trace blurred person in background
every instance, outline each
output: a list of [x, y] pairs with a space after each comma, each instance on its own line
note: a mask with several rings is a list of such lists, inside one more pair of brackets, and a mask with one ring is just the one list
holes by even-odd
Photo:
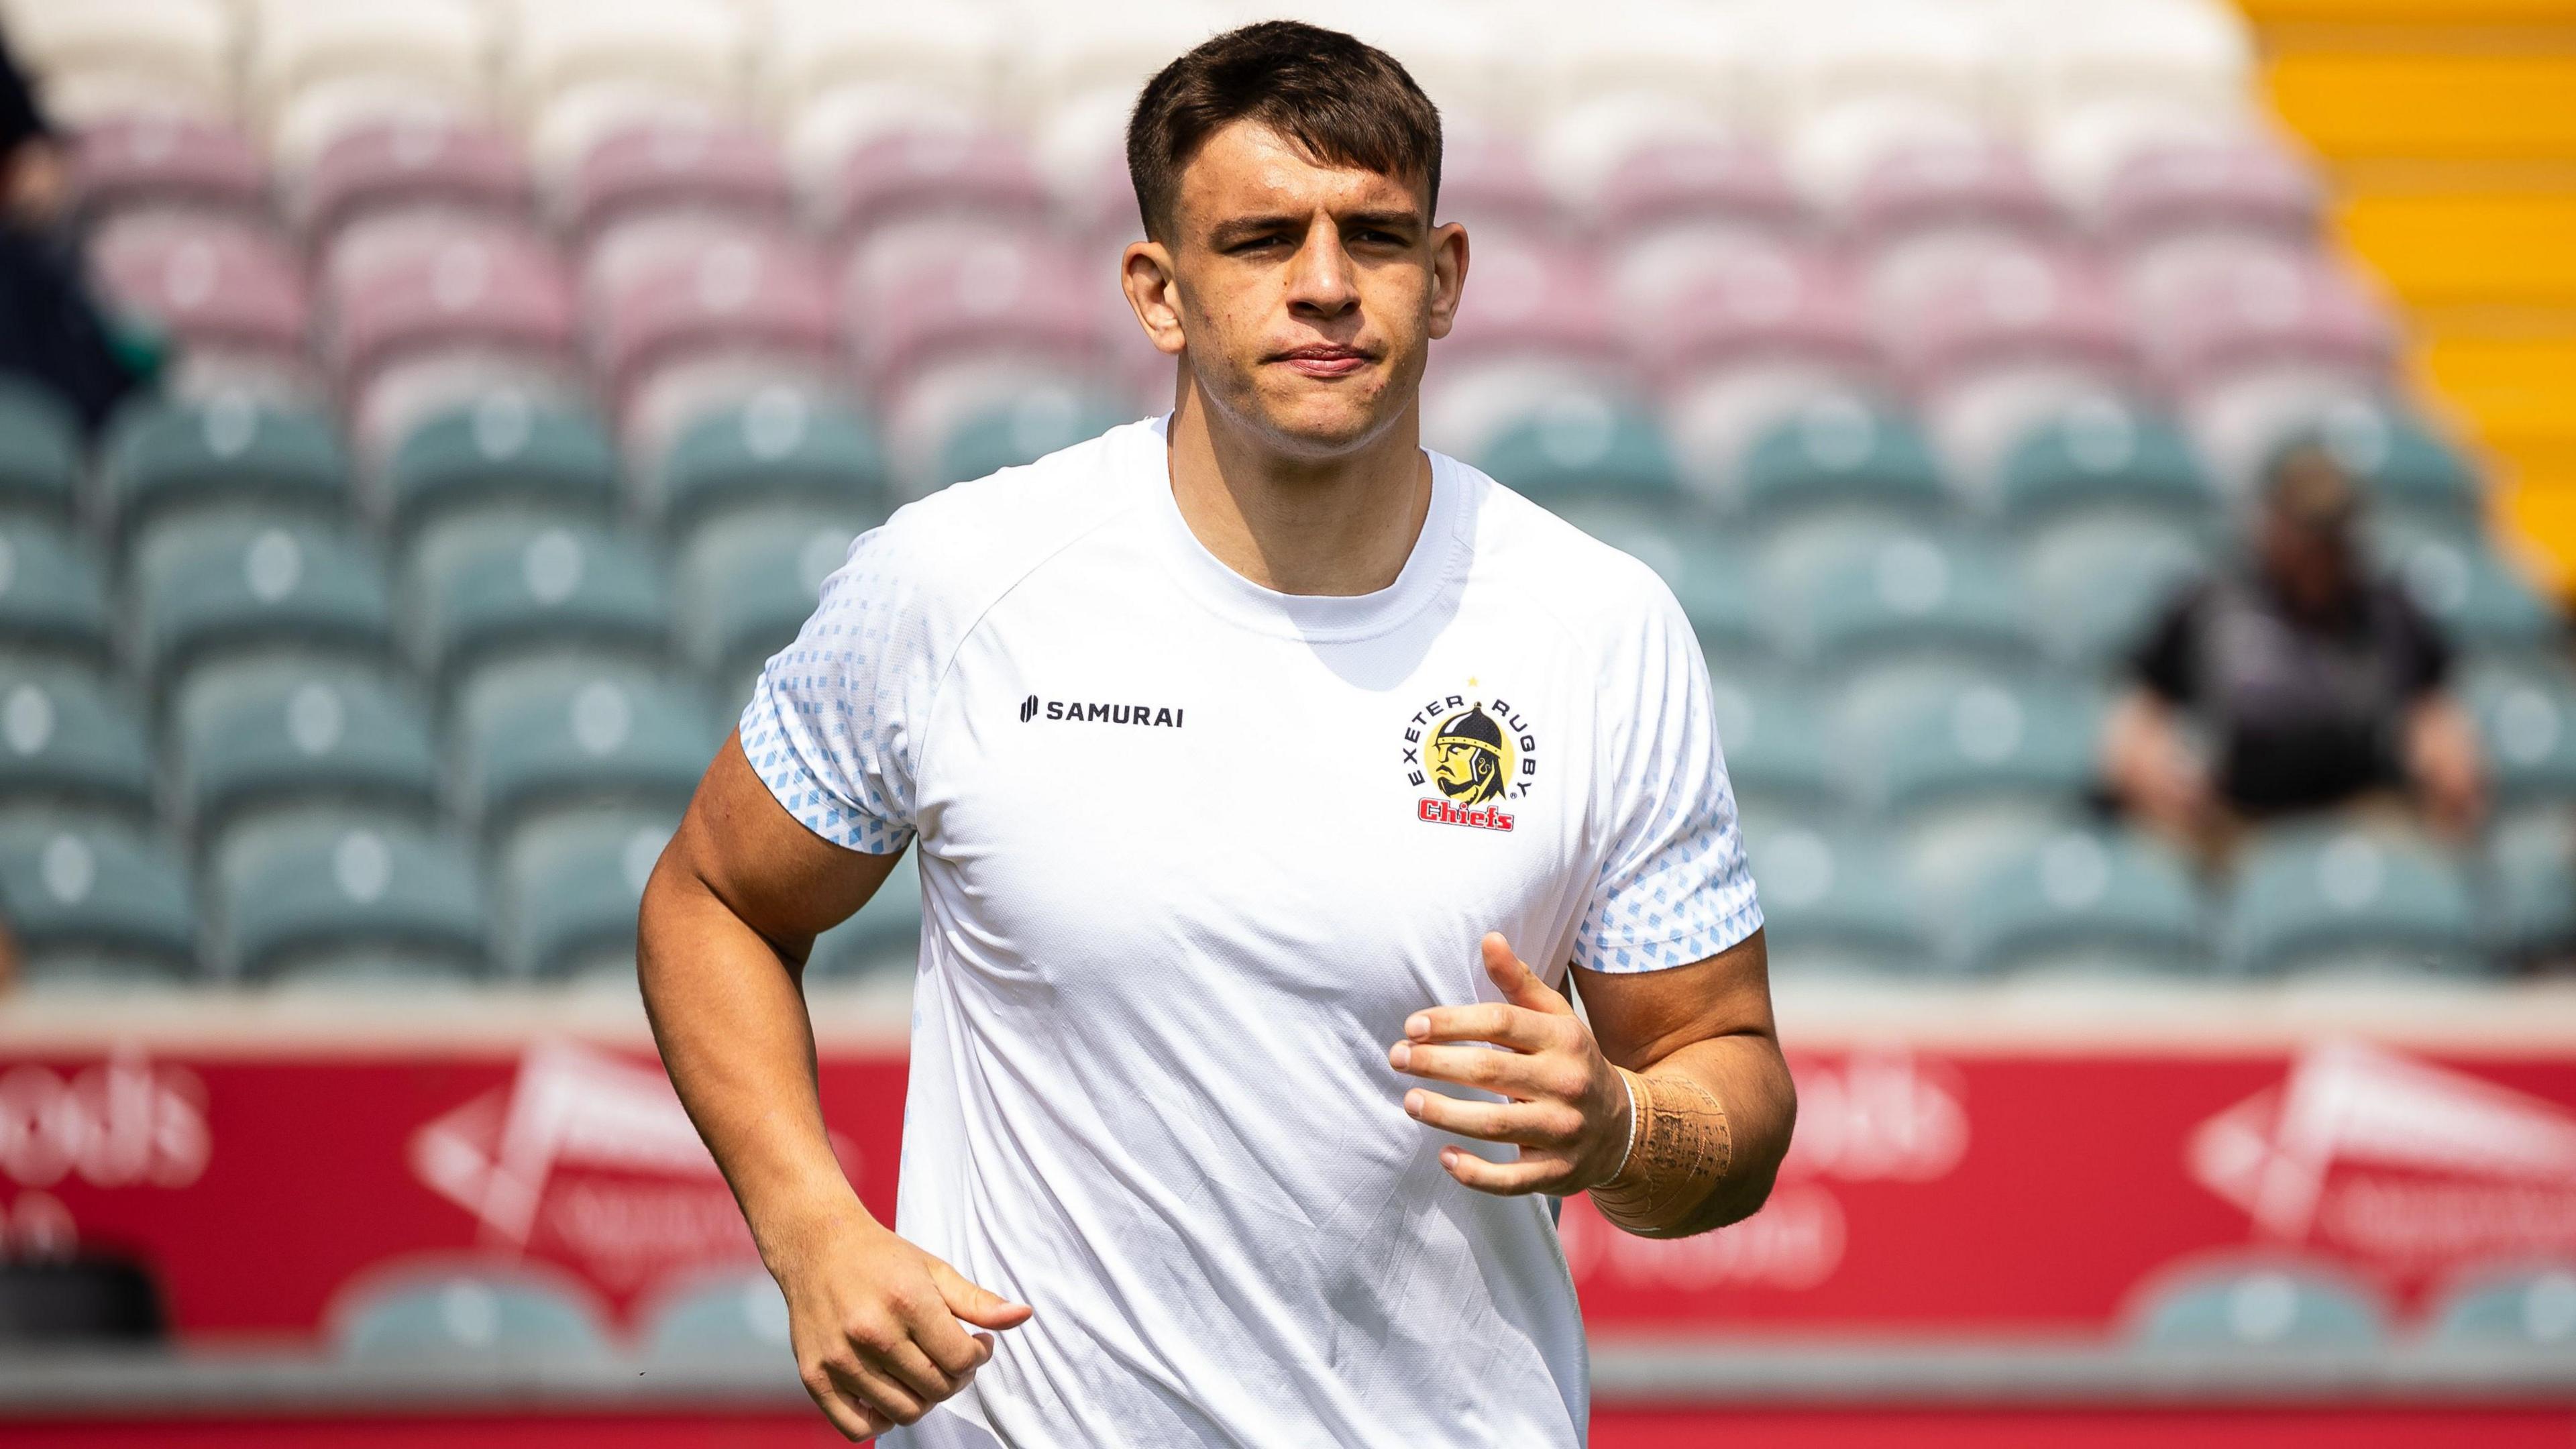
[[95, 429], [140, 380], [134, 363], [121, 354], [109, 323], [100, 314], [83, 282], [77, 249], [69, 230], [71, 187], [67, 149], [48, 124], [32, 88], [0, 34], [0, 373], [16, 374], [45, 385], [73, 407], [87, 428]]
[[2245, 824], [2288, 814], [2376, 804], [2411, 810], [2439, 833], [2460, 839], [2477, 826], [2485, 801], [2475, 725], [2445, 690], [2453, 659], [2450, 645], [2401, 587], [2373, 571], [2358, 532], [2363, 500], [2352, 480], [2322, 447], [2301, 446], [2285, 452], [2266, 473], [2252, 531], [2251, 557], [2240, 567], [2190, 586], [2160, 617], [2131, 661], [2132, 687], [2110, 716], [2105, 745], [2105, 768], [2115, 796], [2148, 823], [2210, 858], [2221, 856]]

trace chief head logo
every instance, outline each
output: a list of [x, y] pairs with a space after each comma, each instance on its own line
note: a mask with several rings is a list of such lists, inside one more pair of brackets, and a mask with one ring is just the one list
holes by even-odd
[[1448, 800], [1463, 805], [1483, 804], [1501, 797], [1512, 778], [1515, 759], [1513, 747], [1503, 728], [1478, 705], [1443, 719], [1425, 748], [1425, 759], [1433, 783]]

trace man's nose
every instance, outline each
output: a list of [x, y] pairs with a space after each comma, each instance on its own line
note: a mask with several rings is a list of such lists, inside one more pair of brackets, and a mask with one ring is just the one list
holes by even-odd
[[1359, 302], [1352, 262], [1341, 242], [1338, 228], [1329, 217], [1317, 217], [1293, 261], [1288, 301], [1292, 311], [1326, 320], [1352, 310]]

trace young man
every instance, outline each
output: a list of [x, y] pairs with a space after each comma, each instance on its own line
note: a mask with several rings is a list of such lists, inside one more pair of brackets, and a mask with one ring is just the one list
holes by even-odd
[[[1417, 441], [1417, 384], [1469, 270], [1464, 232], [1434, 225], [1439, 118], [1400, 66], [1344, 35], [1274, 22], [1217, 37], [1164, 70], [1138, 101], [1128, 149], [1149, 238], [1124, 253], [1124, 287], [1143, 328], [1180, 365], [1173, 413], [917, 503], [857, 543], [797, 643], [777, 657], [651, 881], [643, 910], [642, 983], [665, 1060], [786, 1296], [802, 1376], [824, 1413], [854, 1438], [902, 1423], [914, 1446], [1571, 1446], [1585, 1439], [1587, 1370], [1581, 1323], [1546, 1196], [1583, 1192], [1631, 1231], [1680, 1236], [1758, 1208], [1788, 1142], [1793, 1096], [1773, 1032], [1761, 938], [1695, 640], [1654, 575]], [[866, 1215], [826, 1147], [797, 972], [813, 936], [860, 906], [916, 836], [926, 906], [896, 1232]]]

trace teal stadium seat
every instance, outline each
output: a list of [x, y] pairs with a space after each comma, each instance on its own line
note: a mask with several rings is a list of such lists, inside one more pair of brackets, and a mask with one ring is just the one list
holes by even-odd
[[333, 517], [348, 507], [348, 462], [330, 422], [315, 413], [287, 408], [241, 393], [223, 393], [201, 402], [155, 399], [129, 404], [111, 423], [104, 442], [101, 469], [105, 508], [113, 534], [121, 539], [159, 515], [209, 506], [251, 504]]
[[496, 885], [502, 897], [499, 961], [503, 970], [524, 979], [634, 974], [636, 962], [637, 915], [643, 887], [679, 820], [676, 809], [623, 809], [614, 807], [542, 817], [512, 835], [498, 853]]
[[2064, 665], [2096, 674], [2115, 671], [2153, 625], [2159, 611], [2210, 567], [2209, 551], [2197, 531], [2168, 520], [2089, 515], [2068, 516], [2027, 536], [2019, 547], [2020, 572], [2035, 631], [2049, 655]]
[[210, 905], [217, 916], [218, 969], [229, 978], [366, 981], [451, 980], [479, 975], [484, 960], [487, 911], [475, 862], [460, 841], [396, 815], [318, 811], [254, 819], [228, 835], [214, 851]]
[[55, 804], [107, 809], [139, 822], [150, 820], [154, 805], [153, 761], [143, 729], [125, 702], [90, 673], [66, 667], [0, 660], [0, 805]]
[[1671, 589], [1710, 659], [1746, 664], [1767, 655], [1768, 644], [1756, 606], [1749, 562], [1720, 529], [1687, 518], [1652, 514], [1600, 500], [1559, 500], [1555, 511], [1586, 533], [1648, 564]]
[[2477, 537], [2483, 530], [2484, 488], [2462, 452], [2430, 431], [2422, 419], [2400, 409], [2352, 400], [2331, 408], [2315, 426], [2293, 437], [2287, 447], [2303, 443], [2319, 445], [2365, 488], [2378, 512]]
[[1917, 662], [1930, 658], [2020, 665], [2034, 654], [2017, 573], [1990, 541], [1938, 531], [1858, 521], [1790, 530], [1765, 544], [1755, 569], [1768, 631], [1782, 654], [1831, 671], [1891, 658]]
[[2101, 714], [2097, 695], [2081, 684], [2052, 676], [2025, 678], [1999, 673], [1929, 669], [1862, 683], [1837, 703], [1832, 739], [1838, 755], [1852, 761], [1863, 804], [1889, 818], [1909, 817], [1948, 806], [2006, 799], [2040, 802], [2054, 811], [2095, 779]]
[[2019, 531], [2076, 514], [2103, 514], [2122, 519], [2150, 517], [2197, 528], [2218, 513], [2219, 499], [2188, 443], [2172, 422], [2140, 407], [2106, 395], [2079, 399], [2033, 426], [2007, 451], [1999, 472], [1996, 501], [2008, 525]]
[[345, 1362], [399, 1366], [431, 1364], [525, 1368], [530, 1363], [584, 1363], [604, 1360], [610, 1354], [601, 1313], [575, 1286], [497, 1264], [491, 1267], [421, 1272], [356, 1291], [334, 1309], [337, 1356]]
[[350, 532], [315, 522], [277, 515], [245, 514], [167, 520], [144, 533], [136, 545], [129, 589], [132, 614], [129, 654], [161, 693], [177, 672], [217, 656], [255, 650], [293, 649], [371, 659], [381, 657], [390, 645], [391, 607], [382, 569], [373, 551]]
[[82, 450], [80, 422], [71, 408], [50, 389], [20, 376], [0, 374], [0, 509], [68, 520], [76, 510]]
[[1561, 502], [1620, 501], [1678, 512], [1684, 501], [1674, 458], [1659, 426], [1644, 412], [1588, 391], [1558, 395], [1524, 416], [1505, 423], [1484, 443], [1473, 461], [1479, 469], [1525, 496], [1553, 508]]
[[2576, 802], [2576, 675], [2563, 666], [2535, 661], [2485, 660], [2470, 667], [2461, 681], [2461, 693], [2480, 727], [2492, 789], [2499, 805], [2508, 810], [2543, 802]]
[[29, 517], [0, 518], [0, 647], [12, 652], [58, 655], [100, 668], [110, 662], [112, 637], [106, 590], [100, 569], [87, 546], [51, 522]]
[[570, 647], [621, 653], [647, 662], [658, 659], [667, 643], [670, 602], [659, 561], [634, 538], [585, 521], [534, 519], [511, 515], [475, 515], [451, 519], [425, 530], [411, 552], [404, 578], [406, 645], [422, 670], [443, 684], [482, 661], [533, 649]]
[[1794, 975], [1853, 974], [1874, 975], [1917, 974], [1933, 963], [1933, 955], [1916, 915], [1913, 895], [1896, 860], [1872, 831], [1787, 821], [1766, 825], [1748, 819], [1745, 836], [1748, 859], [1760, 885], [1766, 940], [1777, 971]]
[[603, 518], [613, 516], [620, 503], [618, 463], [613, 445], [595, 418], [535, 401], [518, 389], [498, 389], [427, 419], [402, 438], [382, 472], [376, 505], [396, 532], [404, 532], [433, 517], [491, 504], [528, 506]]
[[622, 660], [541, 658], [495, 665], [468, 678], [457, 696], [452, 725], [457, 762], [452, 776], [463, 815], [492, 837], [536, 811], [580, 803], [684, 806], [722, 737], [712, 727], [705, 701], [696, 690]]
[[1995, 859], [1979, 871], [1947, 916], [1947, 961], [1961, 973], [1985, 975], [2022, 971], [2190, 974], [2209, 968], [2203, 906], [2187, 865], [2170, 848], [2136, 831], [2078, 827], [2060, 831], [2027, 848]]
[[819, 936], [808, 955], [808, 980], [849, 980], [872, 975], [910, 975], [916, 966], [923, 915], [916, 846], [906, 851], [869, 902], [851, 918]]
[[2271, 975], [2307, 970], [2472, 974], [2488, 970], [2475, 903], [2462, 867], [2448, 852], [2417, 835], [2400, 829], [2317, 823], [2277, 826], [2253, 836], [2239, 858], [2224, 931], [2224, 962], [2240, 974]]
[[1133, 420], [1134, 410], [1110, 399], [1071, 389], [1044, 388], [1022, 391], [969, 412], [948, 429], [938, 444], [938, 481], [952, 482], [976, 479], [1008, 467], [1021, 466]]
[[706, 1275], [668, 1296], [648, 1319], [643, 1350], [648, 1358], [663, 1363], [693, 1365], [715, 1363], [769, 1369], [792, 1382], [795, 1368], [786, 1303], [775, 1281], [757, 1266]]
[[426, 818], [437, 808], [438, 770], [427, 723], [419, 704], [402, 688], [375, 670], [326, 661], [266, 660], [207, 668], [193, 675], [175, 699], [170, 733], [175, 749], [175, 805], [187, 831], [202, 841], [254, 810], [292, 805], [333, 803], [386, 808]]
[[2478, 537], [2384, 526], [2376, 531], [2377, 551], [2416, 603], [2454, 641], [2472, 650], [2537, 652], [2553, 650], [2564, 642], [2565, 633], [2560, 612]]
[[2385, 1337], [2385, 1314], [2375, 1299], [2358, 1285], [2325, 1268], [2285, 1263], [2280, 1265], [2245, 1265], [2204, 1270], [2167, 1282], [2146, 1301], [2135, 1322], [2134, 1339], [2150, 1348], [2232, 1354], [2253, 1351], [2365, 1350], [2378, 1346]]
[[1837, 812], [1846, 802], [1840, 786], [1828, 763], [1819, 707], [1799, 679], [1770, 670], [1713, 668], [1711, 682], [1712, 715], [1739, 807], [1747, 815], [1819, 816]]
[[728, 507], [793, 499], [860, 509], [881, 509], [887, 497], [887, 462], [877, 434], [859, 414], [846, 407], [784, 387], [763, 390], [741, 405], [705, 415], [683, 429], [656, 467], [645, 474], [647, 510], [679, 524]]
[[2564, 1353], [2576, 1345], [2576, 1264], [2556, 1262], [2497, 1269], [2478, 1274], [2443, 1297], [2432, 1309], [2431, 1340], [2443, 1346], [2473, 1349], [2522, 1348]]
[[1910, 520], [1936, 519], [1950, 503], [1930, 446], [1911, 422], [1860, 397], [1828, 392], [1757, 434], [1742, 463], [1738, 493], [1743, 508], [1764, 525], [1816, 511], [1861, 512]]
[[739, 512], [712, 521], [696, 531], [682, 549], [677, 566], [677, 618], [682, 652], [689, 664], [720, 684], [728, 708], [747, 702], [762, 662], [791, 642], [817, 604], [822, 583], [846, 559], [851, 542], [871, 521], [854, 510], [790, 504]]
[[2497, 948], [2516, 959], [2544, 963], [2576, 960], [2576, 811], [2545, 807], [2509, 815], [2490, 827], [2485, 849], [2489, 915]]
[[161, 840], [116, 819], [88, 814], [13, 814], [0, 821], [0, 902], [30, 983], [127, 983], [148, 980], [183, 980], [194, 972], [196, 957], [195, 922], [189, 878], [175, 853]]

